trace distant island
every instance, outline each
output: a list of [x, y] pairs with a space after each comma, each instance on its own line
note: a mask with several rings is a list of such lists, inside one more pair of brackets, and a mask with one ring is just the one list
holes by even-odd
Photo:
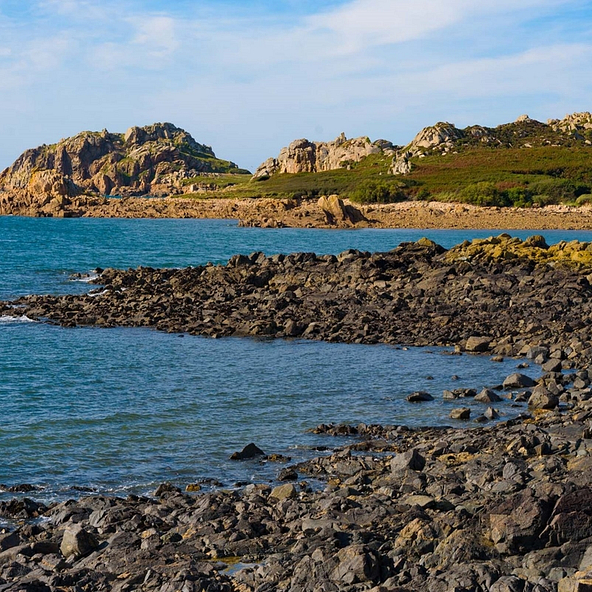
[[[592, 227], [584, 206], [592, 203], [592, 115], [586, 111], [543, 123], [525, 116], [494, 128], [475, 125], [460, 129], [445, 121], [423, 129], [406, 147], [383, 139], [372, 141], [366, 137], [347, 139], [343, 133], [332, 142], [295, 141], [261, 164], [253, 174], [232, 162], [218, 158], [210, 147], [197, 142], [189, 133], [167, 122], [129, 129], [126, 133], [84, 132], [54, 144], [27, 150], [9, 167], [0, 173], [0, 214], [38, 216], [213, 217], [238, 218], [247, 226], [381, 226], [466, 227], [460, 217], [476, 217], [470, 227], [513, 228]], [[479, 207], [521, 209], [520, 217], [501, 210], [485, 214]]]

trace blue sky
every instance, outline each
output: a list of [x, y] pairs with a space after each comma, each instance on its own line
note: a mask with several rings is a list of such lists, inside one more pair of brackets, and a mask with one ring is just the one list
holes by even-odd
[[190, 132], [198, 141], [211, 145], [217, 155], [252, 169], [294, 139], [333, 140], [342, 130], [349, 137], [365, 135], [405, 144], [423, 127], [444, 119], [462, 127], [476, 123], [492, 126], [512, 120], [524, 113], [541, 120], [592, 109], [592, 2], [576, 0], [375, 0], [168, 0], [0, 0], [0, 170], [11, 163], [26, 148], [53, 142], [86, 129], [118, 131], [159, 121], [170, 121]]

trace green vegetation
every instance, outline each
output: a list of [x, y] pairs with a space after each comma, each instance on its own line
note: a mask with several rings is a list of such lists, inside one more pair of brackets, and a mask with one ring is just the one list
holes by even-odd
[[251, 174], [247, 171], [243, 172], [239, 172], [224, 174], [220, 174], [216, 176], [211, 176], [207, 175], [194, 177], [183, 180], [183, 186], [187, 186], [195, 184], [201, 184], [215, 187], [216, 190], [226, 189], [232, 187], [245, 185], [251, 181]]
[[415, 168], [405, 179], [416, 183], [410, 192], [410, 197], [443, 201], [455, 201], [480, 205], [506, 206], [513, 205], [521, 207], [562, 203], [575, 203], [580, 196], [591, 192], [592, 182], [592, 148], [581, 144], [577, 146], [547, 146], [528, 148], [500, 148], [480, 147], [445, 156], [435, 155], [413, 160]]
[[358, 185], [358, 186], [351, 194], [350, 199], [355, 202], [363, 204], [372, 203], [390, 203], [404, 201], [407, 197], [401, 186], [381, 180], [367, 179]]
[[[243, 198], [317, 198], [323, 195], [338, 194], [343, 197], [350, 198], [367, 182], [371, 181], [386, 185], [392, 193], [400, 198], [404, 198], [400, 191], [415, 183], [387, 174], [393, 158], [381, 154], [369, 156], [358, 163], [349, 163], [349, 167], [317, 173], [280, 174], [264, 179], [253, 179], [244, 175], [219, 176], [221, 189], [214, 197]], [[194, 183], [211, 183], [217, 178], [199, 177], [187, 181], [187, 185]], [[190, 194], [189, 197], [201, 197], [201, 194]]]
[[248, 175], [222, 175], [218, 177], [199, 177], [187, 180], [184, 184], [203, 183], [216, 186], [216, 190], [211, 195], [218, 197], [247, 198], [316, 198], [322, 195], [336, 194], [359, 203], [386, 203], [406, 200], [429, 200], [465, 203], [484, 206], [510, 206], [527, 207], [561, 203], [576, 204], [592, 203], [592, 147], [581, 143], [568, 146], [541, 146], [530, 148], [515, 148], [483, 146], [470, 146], [445, 156], [438, 154], [412, 159], [414, 167], [411, 173], [405, 176], [393, 176], [388, 173], [392, 159], [382, 154], [369, 156], [361, 161], [340, 169], [318, 173], [281, 174], [265, 179], [251, 180]]

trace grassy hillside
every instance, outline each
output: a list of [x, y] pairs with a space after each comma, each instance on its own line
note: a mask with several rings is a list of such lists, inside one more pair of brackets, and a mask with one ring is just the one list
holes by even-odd
[[472, 147], [456, 154], [434, 155], [412, 159], [414, 167], [411, 173], [405, 177], [410, 197], [448, 201], [458, 201], [483, 205], [543, 205], [551, 203], [574, 203], [587, 201], [592, 185], [592, 147], [582, 145], [569, 147], [557, 146], [544, 146], [528, 148], [506, 148]]
[[[186, 184], [206, 182], [217, 187], [216, 191], [193, 194], [187, 197], [282, 198], [317, 197], [321, 195], [335, 194], [358, 201], [399, 201], [403, 199], [454, 201], [484, 205], [543, 205], [551, 203], [583, 203], [592, 200], [592, 146], [563, 147], [543, 146], [530, 148], [507, 148], [471, 147], [456, 154], [434, 155], [411, 159], [414, 170], [407, 176], [394, 176], [387, 173], [392, 159], [384, 155], [372, 155], [349, 168], [317, 173], [281, 174], [262, 180], [253, 180], [247, 175], [225, 175], [214, 178], [199, 178], [187, 180]], [[372, 199], [377, 187], [383, 189], [382, 194], [391, 198]]]
[[277, 174], [254, 181], [243, 175], [224, 175], [215, 182], [216, 190], [205, 194], [220, 197], [256, 198], [267, 197], [296, 198], [335, 194], [360, 202], [388, 202], [406, 200], [426, 200], [455, 201], [480, 205], [525, 207], [558, 203], [579, 204], [592, 202], [592, 115], [584, 112], [545, 124], [522, 116], [515, 122], [492, 128], [473, 126], [460, 130], [448, 123], [440, 123], [421, 131], [412, 143], [399, 152], [397, 156], [407, 155], [412, 170], [408, 174], [395, 176], [389, 173], [393, 160], [392, 156], [382, 153], [369, 156], [357, 163], [348, 162], [345, 168], [319, 173]]
[[186, 180], [187, 185], [195, 183], [211, 181], [219, 187], [218, 191], [187, 195], [193, 197], [271, 198], [282, 198], [317, 197], [321, 195], [338, 194], [344, 197], [351, 197], [359, 187], [371, 182], [381, 182], [394, 189], [408, 186], [403, 179], [387, 174], [393, 158], [381, 154], [369, 156], [358, 163], [351, 164], [346, 168], [316, 173], [280, 174], [264, 179], [256, 179], [243, 175], [225, 175], [211, 179], [197, 178]]

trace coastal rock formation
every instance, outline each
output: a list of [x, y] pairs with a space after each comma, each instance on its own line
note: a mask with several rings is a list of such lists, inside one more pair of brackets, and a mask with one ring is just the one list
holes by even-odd
[[[463, 407], [451, 411], [454, 421], [470, 422], [473, 410], [483, 409], [475, 421], [486, 422], [505, 412], [488, 406], [500, 400], [496, 390], [521, 414], [494, 425], [461, 430], [446, 426], [414, 429], [395, 425], [319, 425], [311, 431], [328, 439], [324, 456], [278, 468], [278, 479], [291, 483], [251, 484], [222, 489], [191, 482], [164, 483], [149, 497], [116, 498], [97, 494], [47, 505], [34, 499], [37, 488], [26, 484], [3, 486], [4, 491], [22, 492], [19, 498], [0, 501], [4, 527], [0, 537], [0, 587], [7, 592], [68, 590], [168, 592], [262, 592], [266, 590], [325, 590], [329, 592], [563, 592], [589, 589], [592, 571], [592, 244], [575, 242], [549, 247], [540, 236], [523, 241], [503, 235], [444, 249], [426, 238], [385, 253], [343, 252], [338, 256], [303, 253], [267, 257], [262, 253], [233, 256], [227, 265], [177, 269], [102, 270], [98, 282], [103, 286], [92, 295], [30, 296], [0, 306], [1, 313], [53, 321], [65, 325], [140, 326], [212, 336], [251, 335], [376, 343], [457, 344], [456, 353], [518, 355], [542, 366], [539, 379], [514, 372], [493, 389], [457, 389], [439, 394], [413, 393], [403, 405], [439, 406], [442, 399], [463, 399]], [[235, 457], [248, 464], [272, 459], [252, 443]]]
[[350, 163], [357, 162], [370, 155], [392, 150], [392, 144], [383, 140], [372, 143], [366, 136], [348, 140], [343, 132], [337, 139], [331, 142], [311, 142], [306, 139], [300, 139], [293, 142], [287, 147], [281, 149], [278, 158], [270, 158], [260, 165], [254, 174], [254, 178], [264, 178], [280, 173], [300, 173], [305, 172], [309, 173], [333, 170], [345, 167]]
[[353, 226], [362, 221], [366, 220], [361, 211], [350, 204], [346, 204], [335, 194], [330, 196], [323, 196], [319, 199], [318, 204], [319, 208], [323, 211], [328, 225], [335, 226]]
[[181, 192], [185, 180], [201, 175], [241, 170], [233, 163], [217, 159], [211, 148], [198, 143], [185, 131], [169, 123], [159, 123], [144, 127], [132, 127], [124, 134], [101, 132], [84, 132], [53, 145], [45, 145], [25, 151], [11, 166], [0, 173], [0, 191], [4, 192], [3, 199], [17, 203], [40, 203], [44, 205], [56, 197], [72, 197], [84, 194], [104, 195], [157, 194], [167, 195]]
[[314, 431], [327, 437], [327, 454], [288, 468], [300, 480], [281, 485], [252, 483], [238, 487], [184, 494], [179, 486], [167, 483], [158, 487], [153, 496], [118, 498], [96, 494], [47, 505], [24, 496], [0, 503], [4, 529], [0, 537], [0, 586], [8, 592], [31, 591], [60, 592], [67, 590], [170, 592], [174, 590], [223, 592], [277, 590], [437, 592], [556, 592], [588, 590], [592, 573], [592, 443], [590, 428], [592, 400], [587, 399], [556, 411], [541, 411], [489, 426], [467, 429], [449, 427], [412, 429], [394, 425], [320, 425]]
[[504, 235], [486, 240], [468, 242], [447, 251], [426, 238], [416, 243], [405, 243], [390, 252], [373, 254], [350, 250], [337, 256], [302, 253], [267, 257], [262, 253], [235, 256], [225, 265], [174, 270], [143, 268], [128, 271], [104, 270], [96, 281], [104, 286], [95, 295], [31, 296], [0, 305], [1, 314], [43, 319], [65, 325], [138, 326], [210, 336], [258, 336], [317, 339], [346, 342], [427, 345], [457, 345], [461, 348], [504, 356], [524, 354], [533, 346], [557, 347], [547, 357], [560, 360], [564, 369], [584, 360], [592, 361], [592, 248], [589, 243], [563, 243], [545, 250], [539, 238], [523, 241]]

